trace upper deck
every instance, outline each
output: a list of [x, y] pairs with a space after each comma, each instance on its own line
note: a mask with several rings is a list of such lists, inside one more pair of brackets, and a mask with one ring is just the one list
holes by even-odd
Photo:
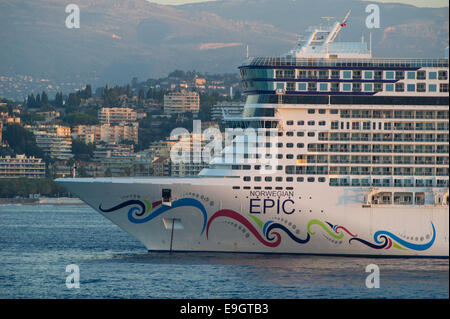
[[408, 59], [386, 58], [302, 58], [287, 56], [282, 57], [251, 57], [245, 61], [238, 69], [255, 69], [259, 68], [264, 69], [294, 69], [298, 68], [319, 69], [347, 69], [392, 70], [416, 70], [422, 68], [448, 68], [448, 58], [432, 59]]

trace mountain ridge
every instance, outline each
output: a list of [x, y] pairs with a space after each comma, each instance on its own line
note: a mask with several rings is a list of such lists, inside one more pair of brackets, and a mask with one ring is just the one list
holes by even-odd
[[161, 5], [143, 0], [79, 0], [81, 29], [67, 29], [64, 24], [67, 15], [64, 4], [57, 0], [0, 0], [0, 42], [6, 44], [6, 50], [0, 50], [0, 74], [26, 74], [60, 80], [75, 78], [89, 82], [96, 78], [97, 84], [108, 83], [125, 83], [134, 76], [141, 78], [160, 77], [176, 69], [193, 70], [211, 73], [234, 72], [245, 57], [245, 46], [249, 45], [251, 55], [278, 55], [286, 52], [294, 46], [298, 33], [309, 25], [323, 23], [320, 18], [326, 15], [333, 15], [341, 20], [349, 7], [353, 10], [347, 27], [342, 31], [341, 40], [355, 40], [360, 38], [363, 32], [367, 40], [369, 31], [373, 34], [374, 57], [440, 57], [448, 43], [448, 10], [416, 7], [398, 4], [378, 4], [381, 10], [381, 29], [365, 29], [364, 22], [367, 15], [364, 10], [368, 3], [357, 0], [317, 0], [312, 7], [307, 0], [290, 1], [286, 0], [235, 0], [197, 3], [174, 6]]

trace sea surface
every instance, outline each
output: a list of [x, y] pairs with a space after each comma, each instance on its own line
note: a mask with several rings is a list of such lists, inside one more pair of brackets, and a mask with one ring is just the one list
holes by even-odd
[[[422, 298], [449, 298], [449, 259], [325, 257], [321, 256], [214, 253], [148, 253], [144, 246], [87, 206], [54, 206], [2, 205], [0, 209], [0, 298], [228, 298]], [[366, 288], [366, 267], [370, 264], [376, 264], [380, 271], [380, 288]], [[66, 265], [75, 264], [79, 267], [80, 287], [69, 289], [66, 285], [66, 277], [72, 273], [66, 272]]]

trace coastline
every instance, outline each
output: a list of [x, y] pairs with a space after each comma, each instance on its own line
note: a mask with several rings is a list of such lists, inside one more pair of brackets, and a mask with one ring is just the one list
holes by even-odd
[[30, 198], [0, 198], [0, 206], [3, 205], [72, 205], [77, 205], [83, 206], [87, 204], [82, 201], [78, 198], [61, 197], [55, 198], [47, 197], [37, 198], [38, 199]]

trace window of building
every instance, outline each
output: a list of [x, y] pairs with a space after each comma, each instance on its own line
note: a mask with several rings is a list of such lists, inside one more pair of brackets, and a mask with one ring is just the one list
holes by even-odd
[[319, 70], [319, 78], [322, 79], [328, 79], [329, 75], [329, 70]]
[[307, 71], [305, 70], [299, 70], [298, 74], [298, 78], [301, 79], [306, 79], [307, 77]]
[[290, 78], [295, 78], [295, 71], [290, 69], [286, 70], [284, 70], [284, 77], [287, 78], [292, 79]]
[[416, 88], [415, 84], [407, 84], [407, 91], [410, 92], [415, 92], [415, 86]]
[[307, 85], [307, 84], [303, 82], [299, 82], [301, 83], [298, 83], [298, 90], [301, 91], [306, 91]]
[[332, 121], [331, 124], [331, 129], [334, 130], [338, 130], [339, 128], [339, 121]]
[[370, 130], [370, 122], [363, 122], [363, 130]]
[[303, 148], [304, 147], [304, 143], [297, 143], [297, 148]]
[[351, 91], [351, 84], [349, 83], [343, 83], [343, 91]]
[[398, 92], [404, 92], [404, 83], [395, 83], [395, 91]]
[[340, 77], [340, 71], [336, 70], [332, 70], [331, 73], [331, 79], [339, 79]]
[[351, 71], [343, 71], [343, 78], [346, 79], [351, 79]]
[[440, 92], [449, 92], [448, 88], [449, 84], [447, 83], [440, 83]]
[[297, 132], [297, 136], [299, 137], [303, 137], [304, 136], [304, 132]]
[[315, 132], [308, 132], [307, 136], [308, 134], [308, 137], [314, 137], [315, 136]]
[[396, 71], [395, 74], [395, 78], [396, 80], [400, 80], [404, 79], [404, 71]]
[[338, 92], [339, 90], [339, 83], [333, 82], [335, 83], [331, 83], [331, 86], [330, 91], [334, 92]]
[[438, 72], [438, 79], [441, 80], [447, 80], [447, 71], [442, 70]]
[[325, 126], [326, 125], [326, 121], [319, 121], [318, 124], [320, 126]]
[[361, 92], [361, 83], [353, 83], [352, 90], [354, 92]]
[[328, 91], [328, 84], [326, 83], [320, 83], [319, 86], [319, 90], [322, 91]]
[[417, 76], [416, 74], [417, 80], [425, 80], [426, 78], [426, 71], [417, 71]]
[[315, 113], [315, 109], [308, 109], [308, 114], [314, 114]]
[[311, 126], [315, 125], [315, 121], [311, 120], [313, 121], [308, 121], [308, 125]]
[[386, 79], [394, 79], [394, 72], [392, 71], [386, 71]]
[[381, 80], [383, 76], [383, 71], [374, 71], [374, 79], [377, 80]]
[[364, 91], [369, 92], [371, 92], [373, 89], [373, 87], [371, 83], [365, 83], [364, 86]]
[[317, 91], [317, 83], [315, 82], [308, 82], [308, 91]]
[[305, 122], [302, 120], [298, 121], [297, 120], [297, 125], [302, 126], [300, 125], [304, 125]]
[[432, 80], [436, 80], [437, 78], [437, 72], [429, 72], [428, 75], [428, 79]]
[[407, 72], [407, 79], [412, 80], [414, 80], [416, 77], [416, 72]]
[[426, 84], [424, 83], [417, 83], [417, 88], [416, 86], [417, 92], [426, 92]]
[[285, 89], [285, 83], [281, 82], [277, 82], [279, 83], [276, 83], [276, 89], [283, 90]]
[[365, 71], [364, 74], [365, 79], [373, 79], [373, 72], [371, 71]]
[[383, 91], [383, 84], [381, 83], [374, 83], [374, 90], [375, 92], [379, 92]]
[[385, 86], [386, 91], [390, 92], [394, 91], [394, 84], [390, 83], [386, 84], [386, 88]]
[[294, 121], [290, 120], [285, 123], [288, 125], [293, 125], [294, 123]]
[[295, 91], [295, 83], [293, 82], [288, 82], [286, 85], [286, 90], [289, 91]]

